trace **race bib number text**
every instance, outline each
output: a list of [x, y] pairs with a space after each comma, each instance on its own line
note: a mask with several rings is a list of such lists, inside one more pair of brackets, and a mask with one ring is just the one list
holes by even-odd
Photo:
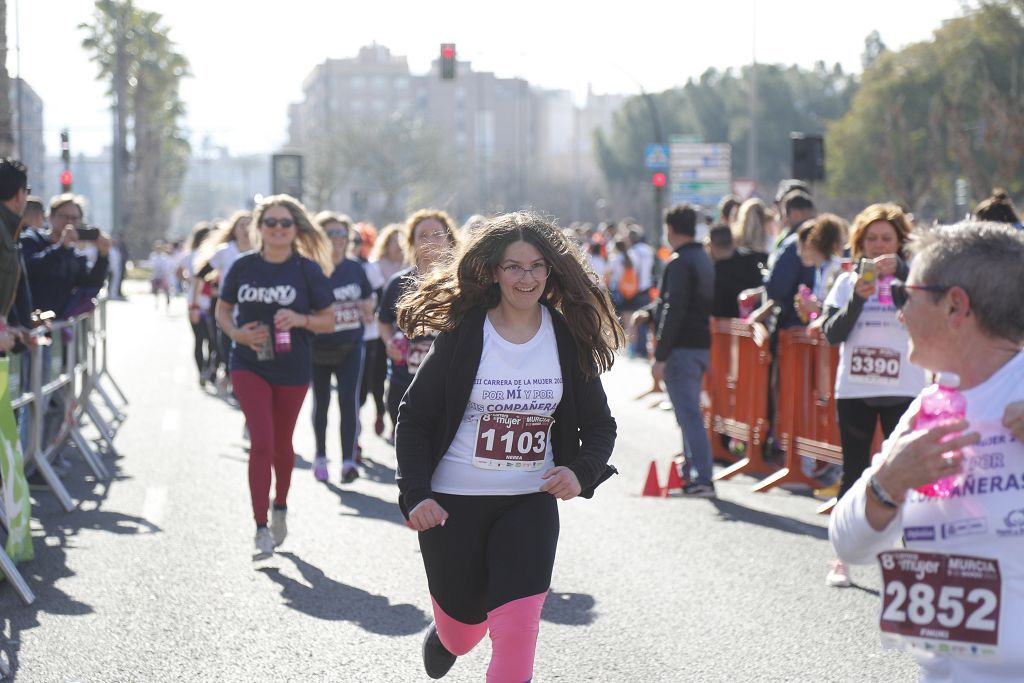
[[517, 413], [486, 413], [479, 418], [476, 445], [473, 461], [474, 466], [486, 469], [516, 469], [526, 471], [534, 471], [543, 467], [548, 445], [551, 425], [555, 422], [552, 417], [538, 415]]
[[882, 572], [884, 589], [880, 626], [883, 641], [887, 646], [930, 652], [967, 660], [998, 660], [1001, 578], [998, 561], [986, 558], [908, 551], [887, 551], [878, 555]]
[[851, 381], [870, 384], [894, 385], [899, 383], [901, 361], [900, 352], [888, 348], [868, 347], [854, 347], [851, 354], [850, 373]]
[[347, 331], [357, 329], [362, 325], [362, 315], [357, 302], [336, 302], [333, 307], [334, 309], [334, 332]]

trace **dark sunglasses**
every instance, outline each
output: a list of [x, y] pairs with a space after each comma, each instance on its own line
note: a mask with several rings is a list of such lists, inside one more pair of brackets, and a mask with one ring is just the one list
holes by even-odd
[[897, 309], [903, 309], [909, 300], [909, 290], [943, 293], [951, 289], [951, 286], [923, 285], [909, 285], [899, 280], [893, 280], [890, 284], [892, 300]]
[[348, 231], [344, 230], [327, 230], [326, 233], [328, 237], [333, 238], [339, 238], [348, 239], [349, 235]]
[[292, 218], [283, 218], [279, 219], [272, 217], [263, 218], [261, 222], [264, 227], [275, 228], [279, 226], [283, 228], [289, 228], [296, 224]]

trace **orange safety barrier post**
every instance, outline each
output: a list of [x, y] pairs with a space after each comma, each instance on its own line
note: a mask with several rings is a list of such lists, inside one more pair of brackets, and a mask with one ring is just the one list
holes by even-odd
[[783, 468], [753, 487], [753, 491], [762, 492], [779, 485], [794, 484], [816, 487], [821, 484], [803, 472], [800, 461], [803, 456], [842, 465], [842, 457], [836, 413], [834, 391], [836, 369], [838, 365], [838, 347], [831, 347], [821, 334], [808, 332], [805, 328], [790, 328], [779, 332], [778, 346], [779, 362], [779, 403], [776, 432], [786, 453]]
[[708, 384], [709, 400], [706, 421], [714, 457], [721, 457], [725, 449], [718, 436], [722, 434], [745, 443], [747, 456], [715, 475], [715, 480], [723, 480], [740, 473], [765, 474], [774, 471], [773, 467], [764, 461], [764, 442], [768, 431], [767, 414], [770, 358], [768, 330], [759, 322], [749, 322], [739, 319], [713, 318], [711, 322], [712, 338]]

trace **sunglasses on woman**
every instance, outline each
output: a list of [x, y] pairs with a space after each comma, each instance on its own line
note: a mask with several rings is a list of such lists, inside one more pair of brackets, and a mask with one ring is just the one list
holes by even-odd
[[334, 238], [349, 239], [349, 233], [345, 230], [327, 230], [326, 233], [329, 238]]
[[296, 224], [292, 218], [282, 218], [280, 219], [272, 217], [267, 217], [262, 219], [261, 223], [264, 227], [275, 228], [279, 226], [283, 228], [289, 228]]
[[924, 291], [938, 293], [943, 293], [951, 289], [951, 286], [923, 285], [910, 285], [898, 280], [893, 280], [890, 284], [892, 300], [897, 309], [903, 309], [908, 302], [910, 290], [919, 291]]

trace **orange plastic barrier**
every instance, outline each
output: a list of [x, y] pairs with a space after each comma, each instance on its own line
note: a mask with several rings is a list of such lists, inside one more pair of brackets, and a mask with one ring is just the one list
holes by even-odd
[[834, 392], [836, 370], [838, 366], [838, 347], [831, 347], [821, 334], [809, 334], [805, 328], [790, 328], [779, 332], [778, 346], [779, 364], [779, 395], [776, 433], [786, 454], [782, 469], [757, 484], [753, 491], [765, 491], [781, 484], [802, 484], [814, 487], [821, 484], [803, 473], [800, 459], [805, 456], [836, 464], [842, 464], [842, 452], [837, 421]]
[[706, 385], [708, 401], [704, 408], [705, 425], [709, 432], [713, 455], [716, 459], [731, 458], [726, 448], [722, 445], [719, 434], [745, 443], [747, 456], [715, 475], [716, 480], [726, 479], [740, 473], [755, 474], [770, 474], [774, 468], [764, 461], [764, 442], [768, 431], [767, 414], [767, 401], [771, 355], [768, 348], [769, 340], [766, 328], [760, 323], [749, 323], [739, 319], [711, 318], [712, 337], [709, 369]]

